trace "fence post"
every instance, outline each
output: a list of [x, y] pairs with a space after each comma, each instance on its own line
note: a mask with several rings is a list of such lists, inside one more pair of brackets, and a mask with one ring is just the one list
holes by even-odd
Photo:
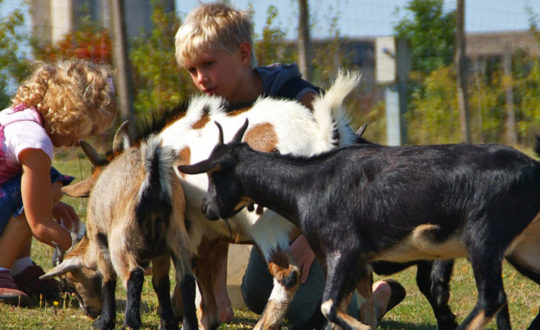
[[411, 55], [409, 50], [408, 41], [405, 39], [397, 39], [393, 37], [380, 37], [376, 39], [376, 81], [385, 87], [386, 121], [387, 145], [402, 145], [407, 143], [407, 137], [406, 124], [403, 117], [407, 107], [406, 90], [406, 85], [411, 66]]

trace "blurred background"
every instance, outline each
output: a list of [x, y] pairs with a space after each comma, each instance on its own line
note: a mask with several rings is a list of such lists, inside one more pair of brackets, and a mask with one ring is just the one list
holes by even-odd
[[[304, 0], [237, 0], [227, 2], [236, 7], [250, 12], [255, 26], [256, 55], [259, 65], [294, 62], [299, 64], [304, 77], [323, 88], [328, 87], [340, 67], [362, 72], [362, 84], [346, 101], [353, 128], [369, 124], [364, 136], [376, 142], [390, 145], [464, 142], [508, 144], [527, 149], [534, 145], [535, 133], [540, 132], [540, 0]], [[174, 57], [174, 34], [186, 14], [204, 0], [0, 0], [0, 109], [7, 108], [19, 82], [29, 74], [33, 60], [49, 61], [61, 58], [78, 57], [111, 64], [116, 70], [116, 85], [123, 120], [143, 117], [186, 100], [196, 92], [186, 72], [177, 67]]]

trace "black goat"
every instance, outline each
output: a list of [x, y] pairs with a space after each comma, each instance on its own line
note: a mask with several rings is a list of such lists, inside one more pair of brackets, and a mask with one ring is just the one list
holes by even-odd
[[[179, 170], [188, 174], [208, 172], [209, 176], [208, 198], [202, 205], [208, 219], [227, 218], [249, 203], [254, 202], [274, 210], [301, 228], [316, 254], [327, 268], [327, 279], [321, 310], [328, 320], [341, 327], [365, 329], [375, 325], [373, 319], [368, 319], [369, 325], [359, 322], [342, 311], [344, 303], [357, 286], [360, 293], [370, 292], [365, 286], [369, 281], [369, 263], [379, 260], [396, 262], [467, 257], [471, 262], [478, 290], [478, 299], [475, 307], [458, 328], [482, 329], [498, 312], [497, 324], [502, 330], [511, 328], [501, 274], [504, 257], [523, 274], [540, 284], [540, 163], [510, 147], [497, 145], [445, 145], [390, 147], [371, 147], [367, 145], [357, 145], [335, 149], [310, 158], [256, 152], [240, 142], [247, 122], [229, 144], [220, 143], [213, 151], [209, 159], [193, 165], [180, 166]], [[540, 312], [533, 321], [531, 328], [540, 325]]]

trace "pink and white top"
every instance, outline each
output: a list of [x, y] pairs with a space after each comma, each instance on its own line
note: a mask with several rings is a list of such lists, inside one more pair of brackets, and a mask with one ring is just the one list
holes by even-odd
[[28, 107], [22, 104], [12, 108], [8, 108], [0, 112], [0, 184], [2, 184], [11, 178], [21, 173], [22, 167], [18, 158], [19, 154], [24, 150], [29, 148], [42, 149], [52, 160], [53, 152], [53, 144], [42, 125], [41, 115], [32, 107]]

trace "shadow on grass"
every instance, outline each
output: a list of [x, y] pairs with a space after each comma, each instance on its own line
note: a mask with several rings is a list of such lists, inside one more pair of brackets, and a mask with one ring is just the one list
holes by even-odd
[[437, 327], [432, 324], [420, 323], [407, 323], [395, 321], [381, 321], [378, 327], [378, 329], [388, 330], [393, 329], [391, 330], [398, 329], [402, 329], [409, 330], [407, 329], [424, 330], [434, 330], [438, 329]]
[[220, 325], [218, 329], [229, 329], [242, 330], [253, 329], [257, 321], [258, 320], [248, 317], [236, 316], [238, 317], [234, 317], [232, 321], [228, 323], [224, 323]]

